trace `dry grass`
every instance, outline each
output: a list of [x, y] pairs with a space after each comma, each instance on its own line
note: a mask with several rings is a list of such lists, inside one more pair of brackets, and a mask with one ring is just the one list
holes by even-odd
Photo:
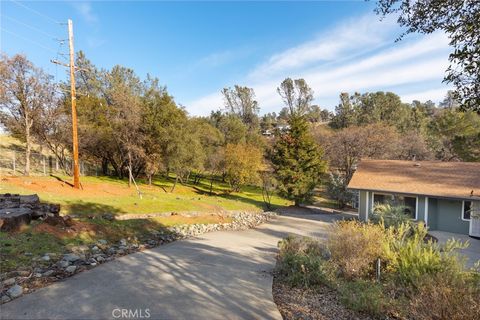
[[359, 278], [367, 275], [373, 272], [373, 262], [382, 255], [385, 236], [384, 229], [378, 225], [364, 224], [357, 221], [347, 221], [343, 222], [339, 222], [333, 225], [330, 236], [328, 240], [328, 247], [331, 253], [332, 262], [343, 276], [348, 279]]

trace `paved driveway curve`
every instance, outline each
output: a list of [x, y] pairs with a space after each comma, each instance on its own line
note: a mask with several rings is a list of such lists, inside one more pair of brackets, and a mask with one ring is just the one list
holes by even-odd
[[123, 319], [145, 319], [149, 314], [151, 319], [282, 319], [272, 298], [272, 277], [270, 273], [275, 265], [276, 246], [279, 240], [290, 233], [314, 236], [325, 238], [328, 226], [335, 217], [330, 215], [297, 215], [295, 216], [279, 216], [270, 222], [250, 230], [235, 232], [216, 232], [206, 234], [194, 239], [176, 242], [149, 250], [125, 256], [42, 289], [0, 306], [0, 319], [122, 319], [121, 309], [129, 309], [130, 313], [124, 313]]

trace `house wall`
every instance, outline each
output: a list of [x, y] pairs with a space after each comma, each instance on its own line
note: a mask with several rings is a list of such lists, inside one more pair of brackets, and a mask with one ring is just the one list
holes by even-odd
[[[435, 230], [451, 232], [455, 233], [468, 234], [469, 232], [469, 221], [462, 220], [462, 201], [456, 200], [440, 199], [436, 199], [432, 198], [429, 202], [429, 216], [428, 225], [430, 230]], [[434, 207], [431, 205], [435, 203]], [[432, 206], [434, 209], [433, 211]]]
[[[430, 230], [437, 230], [464, 234], [468, 234], [469, 230], [469, 222], [462, 220], [462, 201], [458, 200], [441, 199], [422, 196], [418, 195], [417, 198], [417, 221], [422, 221], [426, 222]], [[373, 209], [373, 191], [359, 191], [359, 206], [358, 210], [359, 214], [359, 220], [363, 221], [367, 221]]]

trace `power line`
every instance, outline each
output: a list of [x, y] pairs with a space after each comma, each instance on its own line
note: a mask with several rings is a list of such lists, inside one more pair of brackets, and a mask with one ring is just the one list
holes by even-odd
[[23, 4], [17, 1], [13, 0], [10, 1], [12, 2], [42, 17], [56, 24], [65, 24], [63, 23], [58, 21], [53, 18], [38, 11]]
[[38, 46], [55, 54], [57, 54], [57, 51], [45, 46], [42, 44], [30, 39], [17, 34], [2, 27], [0, 27], [0, 30], [4, 30], [3, 31], [19, 38], [29, 42]]
[[23, 22], [11, 17], [2, 14], [1, 16], [2, 16], [18, 24], [25, 26], [30, 29], [38, 32], [41, 33], [46, 36], [53, 39], [53, 40], [57, 40], [55, 39], [59, 38], [46, 32], [36, 27], [35, 27]]

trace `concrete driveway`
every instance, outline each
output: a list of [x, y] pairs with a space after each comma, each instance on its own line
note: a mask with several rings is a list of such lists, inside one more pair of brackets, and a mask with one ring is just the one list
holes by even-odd
[[460, 234], [441, 231], [430, 231], [429, 233], [438, 239], [440, 244], [445, 244], [448, 239], [454, 239], [458, 240], [462, 242], [468, 242], [469, 243], [468, 247], [464, 249], [460, 249], [459, 252], [467, 258], [466, 265], [467, 263], [467, 267], [473, 267], [476, 262], [480, 260], [480, 240], [470, 237], [467, 235]]
[[290, 233], [324, 238], [332, 221], [342, 217], [338, 215], [299, 215], [281, 216], [255, 229], [236, 232], [218, 232], [206, 234], [198, 238], [176, 242], [150, 250], [129, 255], [77, 275], [0, 306], [0, 319], [145, 319], [149, 317], [153, 319], [282, 319], [272, 298], [272, 271], [274, 267], [278, 241]]

